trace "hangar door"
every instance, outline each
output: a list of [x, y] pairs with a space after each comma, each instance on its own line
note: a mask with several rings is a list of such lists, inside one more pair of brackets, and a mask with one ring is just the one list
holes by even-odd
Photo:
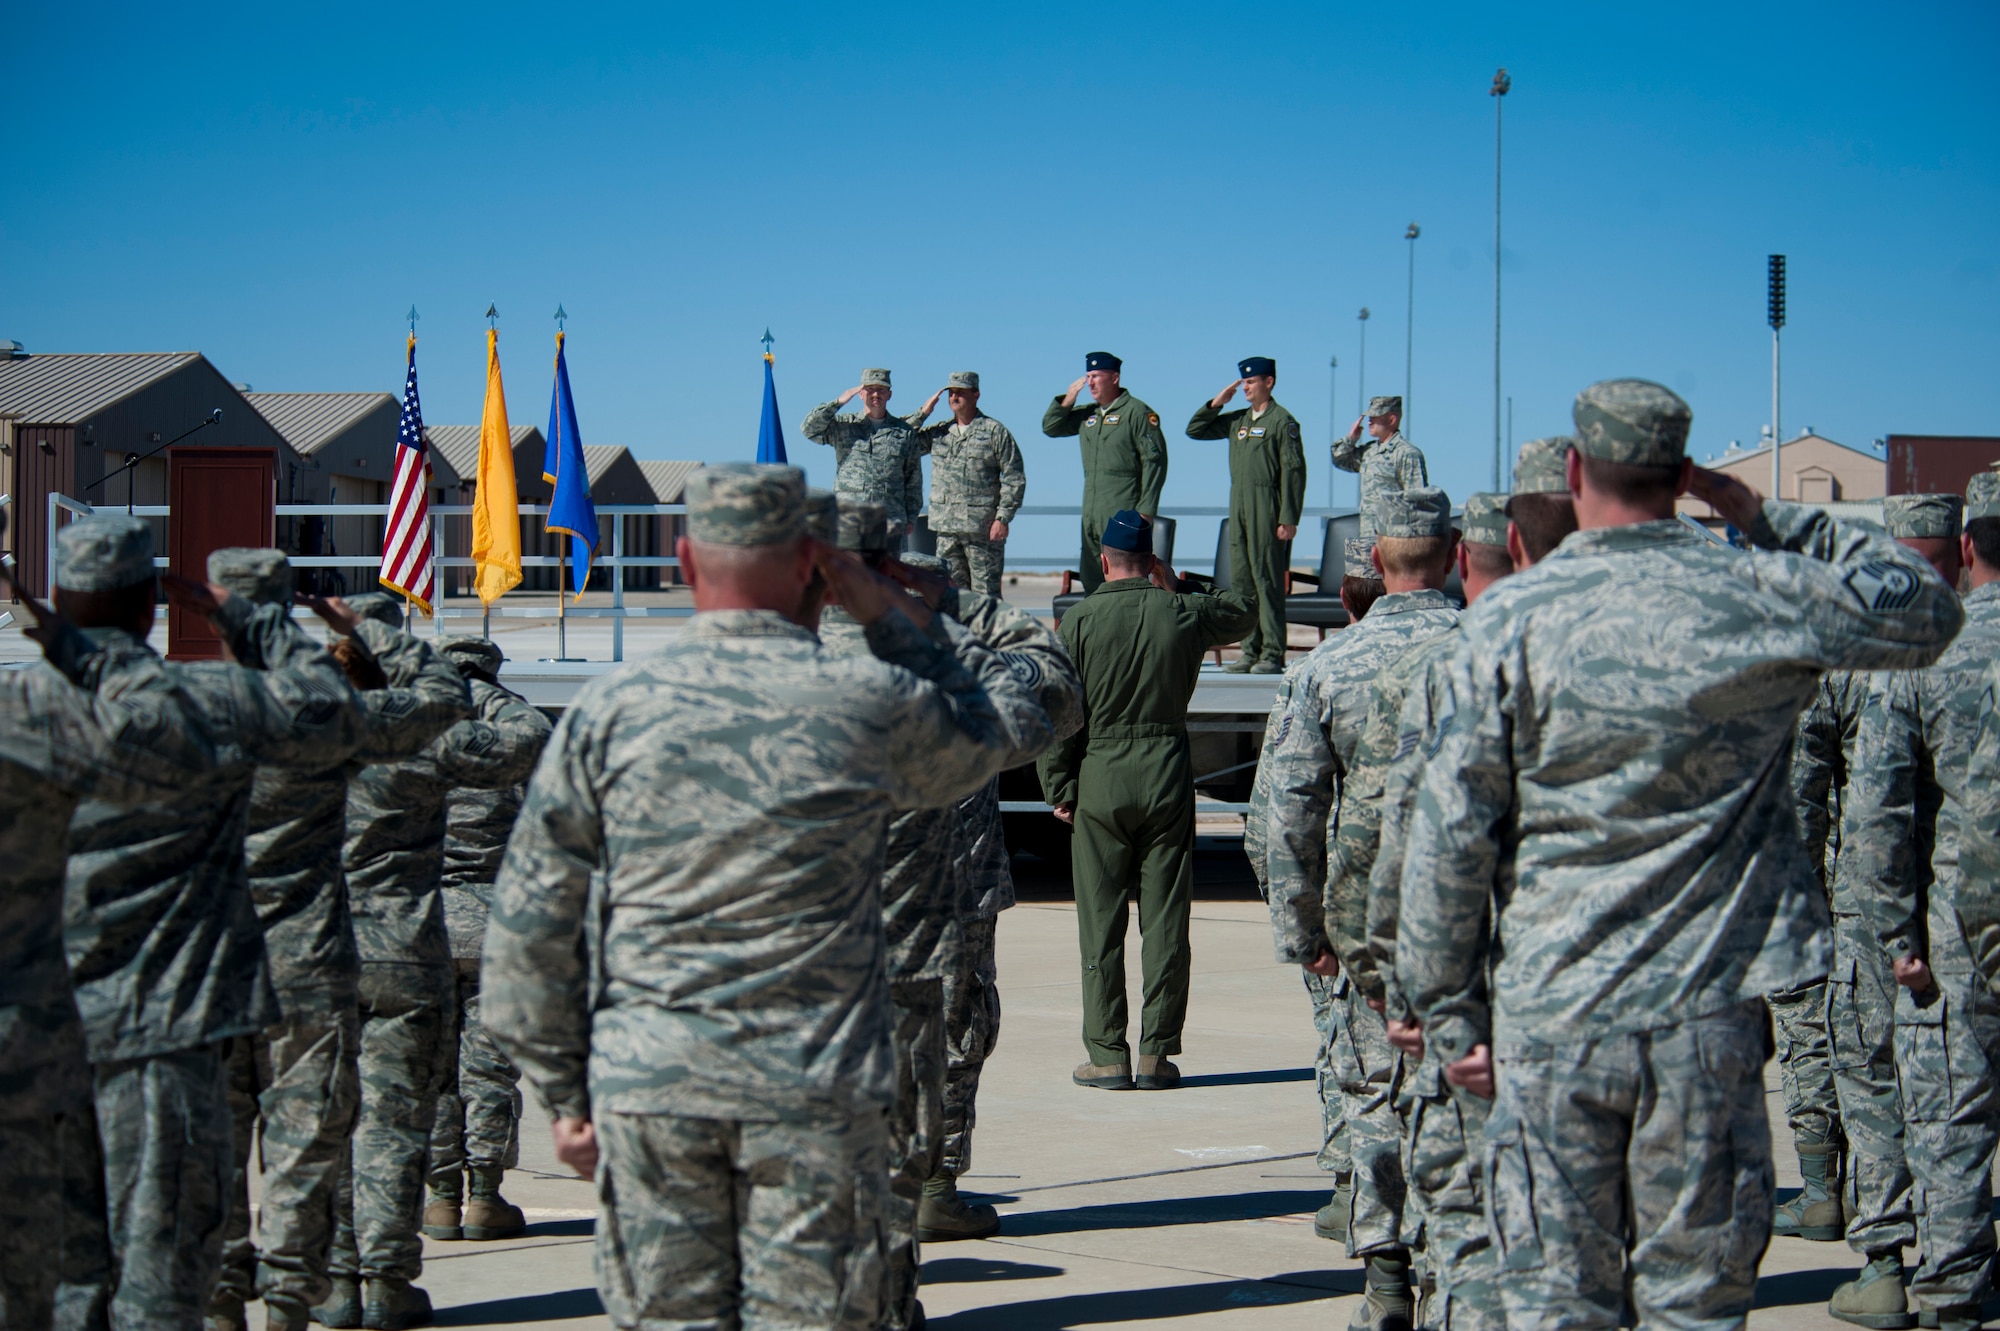
[[[169, 451], [169, 555], [172, 572], [205, 581], [207, 556], [215, 549], [236, 546], [268, 547], [275, 543], [275, 452], [268, 449], [234, 448], [176, 448]], [[221, 643], [206, 619], [173, 606], [169, 612], [169, 659], [220, 659]]]

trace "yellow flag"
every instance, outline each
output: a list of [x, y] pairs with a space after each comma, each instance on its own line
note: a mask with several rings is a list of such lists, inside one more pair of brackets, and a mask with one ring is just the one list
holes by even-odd
[[511, 448], [511, 438], [497, 349], [497, 330], [489, 329], [487, 384], [478, 457], [471, 554], [476, 566], [475, 591], [488, 606], [522, 581], [521, 552], [517, 488]]

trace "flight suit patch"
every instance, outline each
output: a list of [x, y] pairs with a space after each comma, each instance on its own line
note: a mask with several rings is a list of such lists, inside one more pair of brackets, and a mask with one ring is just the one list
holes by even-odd
[[1114, 425], [1118, 424], [1120, 418], [1118, 414], [1111, 414], [1104, 417], [1106, 425]]
[[1249, 434], [1254, 437], [1263, 437], [1266, 432], [1265, 427], [1257, 427], [1249, 431]]

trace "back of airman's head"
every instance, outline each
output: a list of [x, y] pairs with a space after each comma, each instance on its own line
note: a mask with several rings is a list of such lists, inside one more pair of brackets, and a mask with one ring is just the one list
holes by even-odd
[[467, 636], [447, 640], [439, 645], [439, 650], [465, 677], [481, 679], [497, 685], [501, 665], [505, 662], [504, 652], [498, 645], [487, 639], [475, 636]]
[[1691, 407], [1675, 393], [1656, 382], [1633, 378], [1599, 381], [1577, 395], [1572, 413], [1576, 427], [1575, 447], [1587, 457], [1634, 467], [1678, 468], [1686, 455], [1686, 443], [1691, 424]]
[[743, 547], [773, 546], [796, 540], [805, 533], [806, 491], [803, 471], [793, 466], [741, 463], [708, 464], [692, 473], [686, 487], [689, 538], [697, 543]]
[[404, 625], [404, 610], [402, 602], [397, 598], [385, 592], [365, 592], [344, 598], [348, 607], [362, 618], [373, 620], [395, 629], [402, 629]]
[[78, 593], [113, 592], [155, 580], [154, 540], [148, 523], [126, 514], [96, 513], [78, 519], [59, 530], [56, 542], [54, 580], [56, 587]]
[[290, 565], [284, 553], [272, 548], [228, 547], [210, 552], [207, 561], [208, 580], [256, 603], [289, 606], [292, 602], [292, 582]]
[[1956, 539], [1962, 530], [1961, 516], [1966, 505], [1959, 495], [1946, 493], [1889, 495], [1883, 501], [1884, 524], [1890, 536], [1899, 540], [1922, 539]]
[[811, 487], [806, 494], [804, 524], [807, 535], [825, 544], [838, 544], [840, 505], [834, 492]]
[[1451, 521], [1449, 495], [1435, 485], [1385, 489], [1377, 495], [1374, 514], [1376, 537], [1375, 550], [1386, 578], [1421, 578], [1441, 584], [1447, 575], [1454, 530]]
[[1508, 495], [1490, 492], [1475, 492], [1465, 501], [1459, 526], [1462, 541], [1466, 543], [1504, 548], [1506, 541]]
[[1968, 482], [1965, 496], [1964, 529], [1979, 562], [1989, 570], [2000, 570], [2000, 462], [1992, 467], [1973, 475]]
[[1533, 439], [1522, 445], [1514, 465], [1512, 496], [1547, 493], [1569, 497], [1566, 462], [1575, 441], [1567, 435]]

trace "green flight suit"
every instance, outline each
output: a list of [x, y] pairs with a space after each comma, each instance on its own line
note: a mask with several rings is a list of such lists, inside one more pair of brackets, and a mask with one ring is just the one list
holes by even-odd
[[1139, 1052], [1164, 1056], [1179, 1053], [1191, 970], [1188, 938], [1194, 833], [1193, 777], [1185, 716], [1206, 649], [1235, 640], [1255, 621], [1255, 607], [1239, 593], [1168, 593], [1137, 577], [1104, 582], [1064, 616], [1058, 630], [1083, 680], [1087, 725], [1041, 757], [1038, 768], [1045, 797], [1051, 804], [1075, 804], [1072, 862], [1082, 967], [1084, 1041], [1091, 1064], [1129, 1064], [1124, 953], [1128, 894], [1137, 892], [1143, 947], [1144, 1004]]
[[1050, 437], [1078, 436], [1085, 478], [1081, 526], [1082, 543], [1079, 567], [1086, 593], [1094, 591], [1103, 580], [1099, 560], [1102, 530], [1109, 518], [1121, 510], [1133, 509], [1148, 516], [1157, 516], [1168, 465], [1167, 447], [1158, 416], [1148, 405], [1125, 391], [1108, 406], [1080, 403], [1065, 408], [1061, 394], [1053, 399], [1041, 422], [1044, 434]]
[[1228, 568], [1233, 582], [1254, 592], [1258, 607], [1258, 624], [1240, 645], [1245, 661], [1261, 659], [1284, 665], [1287, 636], [1285, 616], [1286, 579], [1292, 542], [1276, 538], [1277, 526], [1297, 527], [1304, 502], [1306, 468], [1299, 422], [1274, 400], [1260, 416], [1253, 418], [1248, 407], [1226, 413], [1205, 401], [1187, 425], [1187, 437], [1198, 440], [1229, 439], [1230, 490]]

